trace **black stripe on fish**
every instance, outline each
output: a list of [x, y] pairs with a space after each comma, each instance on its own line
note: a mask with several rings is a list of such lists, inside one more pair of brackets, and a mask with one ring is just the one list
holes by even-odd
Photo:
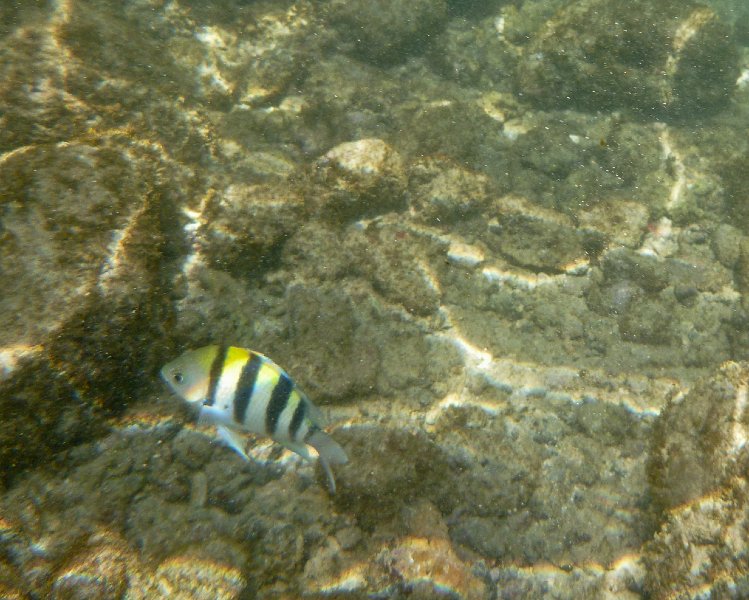
[[216, 355], [211, 365], [209, 373], [209, 385], [207, 399], [203, 402], [207, 406], [213, 406], [215, 402], [215, 397], [219, 380], [221, 376], [229, 347], [223, 344], [218, 347]]
[[293, 387], [293, 383], [287, 375], [282, 372], [279, 377], [278, 381], [272, 392], [266, 411], [266, 433], [271, 436], [275, 433], [275, 429], [280, 416], [287, 404]]
[[250, 358], [244, 365], [238, 381], [234, 396], [233, 416], [235, 421], [240, 424], [244, 424], [248, 407], [251, 401], [258, 374], [263, 364], [262, 358], [256, 354], [252, 353]]
[[296, 435], [304, 420], [307, 411], [306, 406], [306, 402], [304, 398], [300, 398], [300, 400], [296, 407], [289, 425], [289, 438], [292, 440], [296, 440]]

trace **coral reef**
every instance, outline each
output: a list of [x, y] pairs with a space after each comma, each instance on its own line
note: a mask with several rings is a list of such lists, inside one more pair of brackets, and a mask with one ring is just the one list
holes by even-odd
[[[309, 1], [77, 0], [0, 5], [0, 271], [4, 278], [0, 310], [0, 597], [17, 599], [54, 598], [689, 598], [746, 596], [747, 431], [749, 246], [746, 189], [747, 55], [745, 16], [726, 5], [612, 0], [496, 2]], [[337, 467], [338, 494], [329, 496], [319, 467], [264, 439], [248, 439], [249, 462], [242, 461], [157, 381], [159, 368], [186, 349], [219, 341], [261, 350], [283, 366], [320, 407], [351, 461]]]

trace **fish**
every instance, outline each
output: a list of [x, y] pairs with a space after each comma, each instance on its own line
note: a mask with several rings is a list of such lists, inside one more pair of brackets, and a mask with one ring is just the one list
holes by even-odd
[[190, 404], [200, 404], [199, 423], [216, 426], [219, 437], [245, 460], [250, 460], [245, 450], [245, 434], [252, 433], [266, 436], [308, 460], [312, 460], [309, 445], [317, 451], [319, 461], [324, 471], [331, 494], [335, 494], [336, 486], [331, 466], [349, 462], [346, 452], [333, 438], [323, 431], [325, 421], [320, 410], [294, 382], [285, 370], [263, 354], [245, 348], [216, 344], [188, 351], [164, 366], [160, 372], [163, 379], [173, 392]]

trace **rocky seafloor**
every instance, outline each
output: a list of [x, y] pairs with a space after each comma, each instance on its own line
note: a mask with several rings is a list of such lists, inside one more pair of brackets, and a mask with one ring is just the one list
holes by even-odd
[[[749, 598], [749, 184], [749, 10], [739, 3], [564, 1], [351, 0], [347, 1], [40, 0], [0, 3], [0, 466], [0, 597], [9, 599], [156, 598], [558, 598]], [[159, 367], [185, 350], [219, 341], [261, 350], [286, 367], [324, 412], [351, 461], [337, 468], [338, 492], [331, 497], [318, 467], [264, 439], [252, 440], [248, 464], [223, 445], [158, 380]]]

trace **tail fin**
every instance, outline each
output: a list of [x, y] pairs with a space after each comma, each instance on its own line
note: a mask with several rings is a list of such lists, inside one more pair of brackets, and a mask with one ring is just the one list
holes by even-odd
[[319, 460], [326, 474], [329, 489], [331, 494], [335, 494], [336, 486], [332, 471], [330, 467], [331, 464], [344, 464], [348, 462], [348, 458], [342, 447], [331, 437], [322, 430], [317, 430], [308, 437], [306, 442], [316, 449], [319, 455]]

